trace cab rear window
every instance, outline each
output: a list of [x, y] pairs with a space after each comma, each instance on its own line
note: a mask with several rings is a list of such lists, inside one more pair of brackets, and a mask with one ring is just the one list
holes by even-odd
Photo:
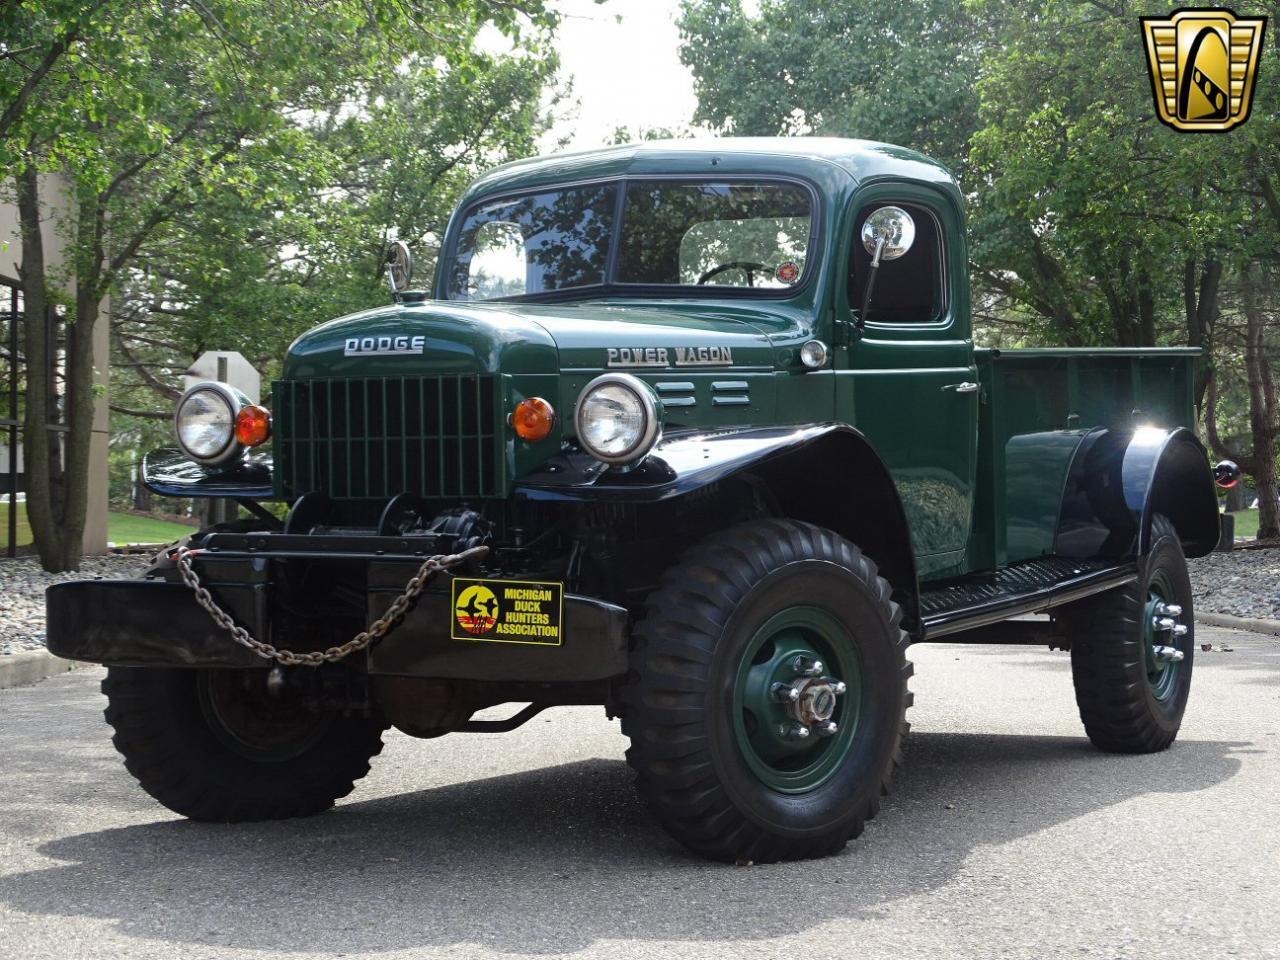
[[692, 286], [702, 285], [776, 289], [795, 286], [803, 277], [811, 230], [811, 196], [806, 189], [793, 184], [688, 182], [629, 182], [624, 206], [622, 238], [616, 279], [617, 283]]

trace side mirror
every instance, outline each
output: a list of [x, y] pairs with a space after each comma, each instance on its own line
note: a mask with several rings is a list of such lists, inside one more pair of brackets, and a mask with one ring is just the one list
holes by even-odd
[[895, 206], [885, 206], [875, 210], [865, 219], [861, 231], [862, 244], [872, 256], [861, 309], [855, 325], [859, 338], [866, 322], [878, 269], [882, 260], [894, 260], [903, 256], [911, 249], [915, 236], [915, 222], [906, 210]]
[[915, 222], [906, 210], [895, 206], [886, 206], [877, 209], [867, 217], [862, 226], [861, 238], [865, 248], [873, 257], [872, 268], [877, 267], [881, 260], [895, 260], [906, 254], [912, 247], [915, 236]]
[[1241, 477], [1241, 470], [1235, 462], [1230, 460], [1223, 460], [1216, 464], [1213, 470], [1215, 483], [1221, 488], [1229, 490], [1237, 485]]
[[413, 258], [408, 246], [404, 241], [396, 240], [391, 242], [385, 260], [388, 282], [394, 299], [398, 300], [401, 292], [407, 289], [412, 276], [413, 268]]

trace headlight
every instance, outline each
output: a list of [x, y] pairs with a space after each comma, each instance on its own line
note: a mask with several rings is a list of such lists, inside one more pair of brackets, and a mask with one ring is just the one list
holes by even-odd
[[593, 457], [610, 464], [624, 464], [638, 460], [647, 454], [658, 438], [660, 425], [657, 404], [653, 394], [642, 381], [628, 374], [606, 374], [590, 382], [583, 391], [576, 408], [575, 423], [579, 442]]
[[216, 465], [235, 459], [244, 451], [235, 434], [236, 418], [240, 410], [249, 404], [248, 397], [226, 384], [210, 381], [196, 384], [184, 393], [178, 403], [175, 415], [175, 429], [179, 446], [192, 460], [205, 465]]

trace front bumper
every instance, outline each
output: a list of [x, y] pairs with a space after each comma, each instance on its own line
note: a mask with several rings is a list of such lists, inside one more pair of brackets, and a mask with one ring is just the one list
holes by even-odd
[[[564, 594], [561, 643], [533, 645], [451, 640], [451, 574], [441, 572], [390, 633], [368, 650], [350, 658], [372, 675], [508, 682], [576, 682], [609, 679], [627, 671], [628, 615], [623, 608], [587, 597]], [[48, 650], [67, 659], [110, 665], [209, 668], [265, 668], [273, 664], [234, 642], [229, 633], [217, 626], [184, 584], [161, 579], [77, 581], [52, 585], [46, 592]], [[335, 560], [352, 563], [350, 555], [313, 556], [304, 561], [266, 556], [237, 556], [229, 553], [197, 560], [197, 571], [217, 602], [255, 637], [283, 646], [306, 631], [287, 630], [278, 594], [285, 590], [283, 564]], [[363, 561], [366, 624], [381, 616], [421, 563], [420, 556]]]

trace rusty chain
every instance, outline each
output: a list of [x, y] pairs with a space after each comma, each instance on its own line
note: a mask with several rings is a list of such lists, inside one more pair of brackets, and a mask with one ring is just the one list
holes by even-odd
[[326, 650], [300, 653], [281, 649], [255, 638], [216, 603], [207, 588], [201, 584], [191, 559], [204, 551], [181, 546], [172, 555], [183, 581], [193, 592], [197, 602], [210, 616], [216, 624], [229, 632], [233, 640], [262, 658], [276, 661], [285, 666], [318, 666], [327, 662], [335, 662], [366, 648], [386, 635], [396, 624], [413, 602], [437, 574], [488, 553], [488, 547], [474, 547], [453, 555], [434, 555], [424, 561], [401, 594], [391, 603], [386, 612], [366, 629], [345, 643]]

